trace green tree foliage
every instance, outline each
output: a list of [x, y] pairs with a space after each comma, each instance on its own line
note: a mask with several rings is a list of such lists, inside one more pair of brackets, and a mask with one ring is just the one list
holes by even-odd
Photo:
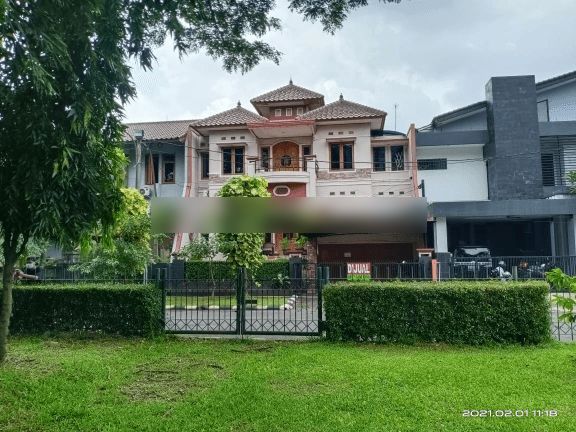
[[72, 266], [71, 270], [77, 270], [85, 274], [89, 274], [98, 279], [114, 279], [118, 278], [133, 279], [142, 274], [151, 257], [150, 243], [151, 239], [151, 222], [148, 213], [148, 203], [137, 190], [122, 188], [123, 205], [118, 215], [111, 237], [111, 241], [107, 241], [98, 230], [95, 234], [88, 255], [79, 264]]
[[[576, 277], [572, 277], [566, 274], [560, 268], [554, 268], [546, 274], [546, 279], [556, 291], [561, 292], [576, 293]], [[559, 318], [568, 322], [576, 322], [576, 299], [571, 296], [560, 296], [556, 295], [553, 300], [557, 304], [564, 309], [564, 313], [559, 316]]]
[[[233, 268], [243, 267], [252, 272], [258, 269], [265, 259], [262, 253], [262, 248], [264, 241], [264, 235], [261, 233], [217, 233], [220, 252], [224, 254]], [[223, 197], [271, 197], [267, 189], [268, 184], [265, 178], [248, 176], [245, 175], [231, 178], [219, 191], [218, 196]]]
[[[4, 360], [12, 302], [12, 273], [17, 258], [23, 254], [30, 238], [55, 240], [62, 244], [72, 244], [83, 238], [85, 244], [98, 224], [108, 238], [122, 204], [121, 187], [126, 160], [120, 147], [123, 138], [122, 106], [135, 95], [129, 60], [134, 57], [144, 69], [151, 69], [154, 59], [154, 49], [169, 40], [180, 55], [202, 50], [209, 56], [222, 59], [225, 70], [247, 71], [264, 59], [279, 62], [280, 52], [260, 40], [268, 31], [280, 29], [280, 21], [270, 15], [275, 3], [271, 0], [228, 0], [206, 1], [176, 0], [0, 0], [0, 203], [0, 233], [3, 237], [2, 253], [4, 258], [0, 315], [0, 362]], [[292, 0], [288, 5], [307, 19], [321, 21], [327, 31], [340, 27], [348, 11], [368, 3], [360, 0]]]
[[576, 194], [576, 171], [572, 171], [568, 173], [568, 180], [570, 184], [570, 185], [569, 189], [571, 194]]
[[201, 237], [195, 238], [188, 244], [184, 247], [178, 255], [178, 257], [187, 261], [200, 261], [205, 260], [212, 261], [218, 252], [218, 241], [212, 236], [208, 238]]

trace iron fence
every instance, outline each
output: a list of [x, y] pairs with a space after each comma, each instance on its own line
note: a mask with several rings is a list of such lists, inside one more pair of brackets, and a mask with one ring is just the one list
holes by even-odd
[[563, 291], [557, 291], [551, 288], [550, 294], [551, 316], [551, 332], [553, 339], [556, 339], [560, 341], [571, 342], [576, 340], [576, 322], [570, 322], [560, 318], [563, 314], [567, 312], [564, 308], [558, 305], [555, 301], [556, 297], [565, 298], [569, 298], [576, 299], [576, 293]]
[[[371, 262], [371, 279], [376, 280], [457, 280], [500, 279], [504, 272], [510, 273], [505, 277], [523, 280], [540, 280], [545, 278], [545, 273], [554, 268], [560, 268], [568, 275], [576, 275], [576, 256], [553, 257], [549, 256], [505, 256], [501, 257], [486, 257], [466, 258], [454, 257], [447, 261], [436, 261], [436, 269], [432, 268], [433, 260], [424, 260], [420, 262]], [[329, 268], [330, 281], [347, 280], [347, 262], [331, 262], [318, 264]]]
[[[165, 329], [169, 333], [280, 335], [322, 335], [323, 308], [322, 303], [322, 289], [329, 279], [335, 281], [342, 279], [328, 274], [331, 270], [330, 266], [321, 266], [316, 269], [316, 278], [288, 278], [283, 280], [255, 281], [243, 275], [233, 279], [168, 279], [166, 270], [158, 272], [153, 280], [162, 294], [162, 302], [161, 315], [165, 322]], [[566, 311], [554, 301], [556, 297], [576, 299], [576, 293], [551, 289], [549, 294], [552, 337], [560, 341], [571, 342], [576, 341], [576, 323], [570, 323], [560, 318]], [[18, 284], [86, 284], [90, 283], [115, 284], [143, 284], [145, 280], [139, 279], [84, 279], [80, 280], [62, 279], [33, 281], [29, 280], [18, 281]], [[384, 271], [399, 272], [409, 276], [411, 271], [418, 271], [413, 265], [407, 266], [401, 265], [400, 270], [395, 270], [391, 264], [373, 268], [374, 274], [383, 274]]]
[[255, 281], [240, 271], [235, 279], [221, 280], [211, 280], [168, 279], [161, 281], [164, 295], [165, 325], [167, 333], [194, 333], [296, 335], [319, 335], [322, 312], [321, 290], [323, 282], [317, 279], [286, 279], [280, 283], [276, 280]]

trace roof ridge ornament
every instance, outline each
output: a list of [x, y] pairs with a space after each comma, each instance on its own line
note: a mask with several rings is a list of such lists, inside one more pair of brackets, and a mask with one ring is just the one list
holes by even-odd
[[241, 107], [241, 103], [239, 100], [237, 103], [237, 108], [240, 108]]
[[341, 101], [343, 101], [344, 100], [343, 95], [341, 92], [339, 99]]
[[289, 83], [289, 85], [293, 85], [293, 81], [291, 76], [290, 78]]

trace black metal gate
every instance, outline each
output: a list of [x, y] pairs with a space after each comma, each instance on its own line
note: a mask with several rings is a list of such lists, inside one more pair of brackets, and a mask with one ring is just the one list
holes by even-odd
[[317, 335], [321, 334], [322, 308], [322, 287], [327, 281], [321, 269], [315, 279], [280, 277], [273, 279], [256, 281], [246, 275], [243, 269], [239, 269], [235, 280], [191, 280], [158, 278], [163, 294], [165, 328], [168, 333], [210, 334], [291, 335]]

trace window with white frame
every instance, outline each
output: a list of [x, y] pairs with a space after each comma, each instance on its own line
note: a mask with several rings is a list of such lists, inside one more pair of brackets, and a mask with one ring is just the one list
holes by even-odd
[[278, 108], [276, 109], [275, 110], [275, 117], [279, 117], [282, 116], [282, 109]]
[[298, 116], [299, 115], [302, 115], [304, 112], [304, 108], [302, 107], [298, 107], [296, 112]]
[[286, 108], [286, 116], [292, 116], [292, 108]]

